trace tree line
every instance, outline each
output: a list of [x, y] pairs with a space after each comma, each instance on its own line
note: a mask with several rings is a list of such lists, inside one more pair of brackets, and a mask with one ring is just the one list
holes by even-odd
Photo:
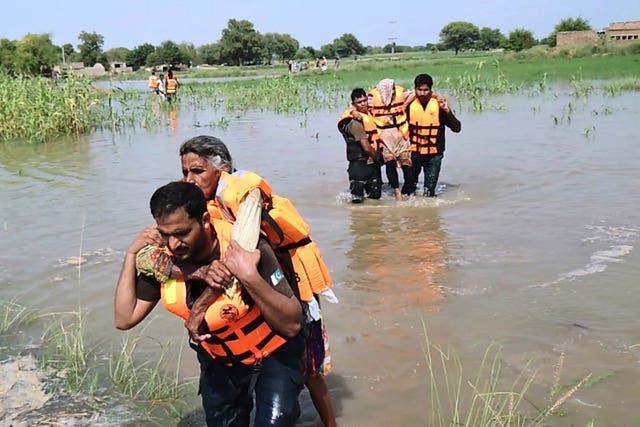
[[132, 48], [118, 47], [103, 52], [104, 37], [98, 33], [82, 31], [78, 37], [79, 43], [75, 47], [70, 43], [59, 46], [53, 45], [50, 34], [28, 34], [19, 40], [0, 39], [0, 70], [13, 75], [49, 75], [54, 65], [63, 62], [81, 62], [88, 67], [100, 62], [108, 69], [110, 62], [125, 62], [134, 69], [164, 65], [198, 65], [203, 64], [218, 65], [222, 64], [235, 65], [270, 64], [275, 60], [285, 61], [289, 59], [306, 60], [323, 57], [338, 58], [368, 54], [428, 50], [453, 50], [457, 53], [463, 49], [488, 50], [499, 48], [517, 51], [527, 49], [539, 43], [555, 46], [556, 34], [561, 31], [591, 30], [589, 22], [580, 17], [562, 19], [547, 38], [537, 41], [530, 30], [517, 29], [505, 36], [500, 30], [486, 27], [480, 28], [469, 22], [458, 21], [449, 23], [441, 29], [439, 42], [416, 46], [390, 44], [380, 47], [364, 46], [352, 33], [346, 33], [317, 49], [310, 46], [303, 46], [289, 34], [258, 32], [250, 21], [230, 19], [217, 42], [196, 47], [191, 43], [178, 43], [168, 40], [157, 46], [147, 43]]

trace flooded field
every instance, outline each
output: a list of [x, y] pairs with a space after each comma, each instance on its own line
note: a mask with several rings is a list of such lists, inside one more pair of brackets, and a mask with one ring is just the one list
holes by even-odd
[[[388, 193], [381, 200], [353, 206], [346, 202], [347, 180], [344, 144], [334, 125], [341, 111], [311, 113], [303, 117], [251, 111], [239, 117], [228, 116], [228, 127], [210, 128], [200, 124], [215, 122], [217, 114], [181, 106], [172, 111], [157, 109], [163, 125], [152, 131], [101, 132], [82, 138], [32, 146], [0, 144], [0, 243], [0, 300], [13, 300], [39, 313], [85, 311], [86, 341], [105, 354], [119, 350], [125, 333], [113, 329], [113, 292], [125, 249], [141, 228], [152, 223], [147, 200], [157, 187], [180, 177], [177, 149], [183, 141], [198, 134], [215, 134], [228, 144], [238, 168], [259, 171], [277, 192], [291, 198], [310, 224], [331, 271], [340, 304], [324, 303], [335, 370], [327, 378], [341, 426], [430, 425], [429, 373], [425, 355], [425, 327], [432, 344], [454, 348], [468, 377], [474, 378], [489, 345], [501, 349], [502, 375], [509, 384], [521, 373], [533, 377], [530, 400], [544, 408], [553, 384], [569, 387], [590, 373], [597, 379], [580, 388], [563, 406], [564, 416], [551, 418], [550, 426], [584, 426], [594, 418], [598, 427], [636, 425], [640, 398], [636, 393], [640, 352], [640, 332], [635, 295], [639, 270], [640, 215], [637, 192], [640, 187], [637, 94], [570, 96], [559, 86], [552, 95], [494, 97], [479, 114], [451, 99], [463, 126], [460, 134], [449, 133], [437, 199], [412, 198], [397, 204]], [[186, 335], [181, 322], [158, 307], [141, 333], [141, 326], [127, 334], [143, 337], [136, 351], [141, 360], [157, 358], [161, 343], [172, 341], [168, 356], [176, 359]], [[197, 375], [197, 362], [189, 349], [182, 348], [179, 376], [185, 380]], [[305, 394], [300, 426], [320, 425]], [[20, 340], [37, 346], [38, 333]], [[563, 360], [558, 379], [555, 368]]]

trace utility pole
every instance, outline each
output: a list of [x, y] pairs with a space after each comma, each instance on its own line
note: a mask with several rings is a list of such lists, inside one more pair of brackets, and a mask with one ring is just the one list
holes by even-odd
[[61, 47], [62, 57], [62, 63], [65, 64], [65, 56], [64, 47]]
[[396, 41], [395, 33], [393, 25], [397, 23], [397, 21], [393, 20], [392, 21], [388, 21], [388, 22], [391, 26], [391, 36], [387, 39], [390, 41], [391, 45], [391, 55], [394, 55], [395, 51], [395, 39]]

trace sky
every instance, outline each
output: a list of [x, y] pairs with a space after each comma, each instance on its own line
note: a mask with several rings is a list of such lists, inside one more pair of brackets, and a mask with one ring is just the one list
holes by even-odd
[[383, 46], [393, 41], [400, 45], [420, 45], [439, 42], [439, 31], [449, 22], [458, 21], [470, 22], [479, 27], [498, 28], [505, 36], [515, 29], [530, 30], [537, 40], [548, 36], [560, 19], [581, 17], [588, 21], [594, 29], [603, 29], [613, 22], [640, 20], [640, 0], [496, 0], [492, 1], [460, 0], [445, 2], [418, 0], [404, 0], [397, 2], [342, 0], [291, 1], [287, 0], [109, 0], [98, 2], [83, 0], [24, 0], [20, 1], [4, 0], [0, 37], [16, 41], [29, 33], [51, 33], [54, 45], [70, 43], [77, 48], [80, 31], [95, 32], [104, 36], [103, 50], [119, 47], [133, 48], [147, 42], [157, 46], [166, 40], [192, 43], [196, 46], [217, 42], [229, 19], [244, 19], [253, 23], [255, 29], [261, 33], [287, 33], [299, 41], [301, 46], [311, 46], [317, 49], [346, 33], [352, 33], [363, 45]]

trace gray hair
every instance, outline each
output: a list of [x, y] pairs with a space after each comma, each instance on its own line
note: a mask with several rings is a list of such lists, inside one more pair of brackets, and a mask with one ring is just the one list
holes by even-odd
[[231, 173], [233, 169], [232, 159], [227, 147], [220, 139], [213, 136], [205, 135], [201, 135], [192, 138], [184, 142], [179, 149], [180, 157], [191, 152], [207, 160], [210, 165], [220, 171], [225, 171]]

